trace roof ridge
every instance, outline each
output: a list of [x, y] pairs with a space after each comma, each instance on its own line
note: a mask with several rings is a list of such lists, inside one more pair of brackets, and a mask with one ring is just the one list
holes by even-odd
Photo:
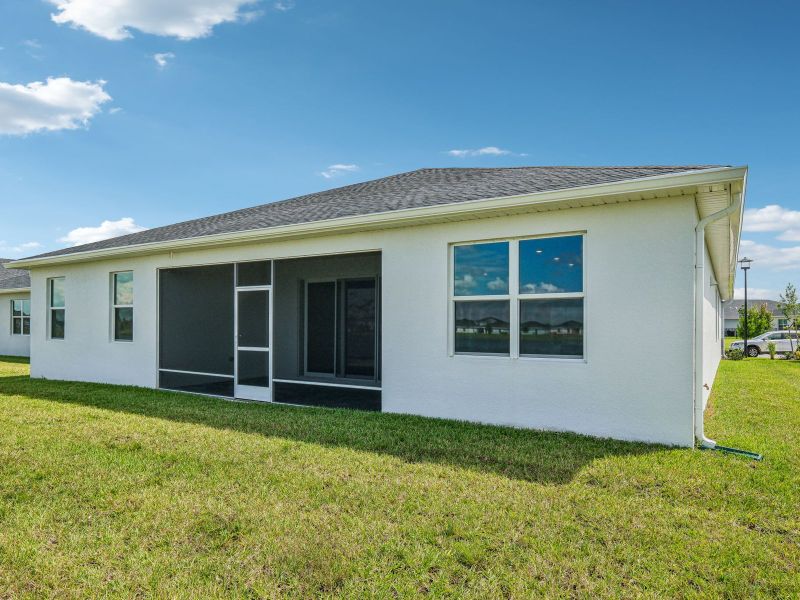
[[695, 170], [717, 168], [730, 168], [732, 165], [713, 164], [705, 165], [701, 164], [697, 165], [668, 165], [662, 164], [660, 165], [544, 165], [522, 166], [494, 167], [424, 167], [409, 172], [432, 171], [477, 171], [539, 169], [574, 169], [578, 170], [583, 169], [670, 169], [683, 168]]

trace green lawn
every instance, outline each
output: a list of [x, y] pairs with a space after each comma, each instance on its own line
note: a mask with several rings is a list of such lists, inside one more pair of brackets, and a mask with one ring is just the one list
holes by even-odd
[[708, 435], [722, 443], [764, 453], [763, 463], [725, 454], [381, 414], [257, 405], [124, 387], [28, 380], [25, 362], [0, 359], [0, 597], [266, 597], [451, 595], [480, 598], [546, 596], [589, 597], [731, 597], [800, 596], [800, 362], [758, 360], [723, 363], [707, 420]]

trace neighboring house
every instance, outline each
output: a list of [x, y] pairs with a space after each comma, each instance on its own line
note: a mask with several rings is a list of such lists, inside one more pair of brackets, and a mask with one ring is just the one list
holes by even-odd
[[30, 356], [30, 328], [31, 322], [30, 299], [30, 280], [28, 271], [15, 269], [4, 268], [10, 259], [0, 259], [0, 356]]
[[[726, 336], [735, 336], [739, 321], [739, 310], [744, 304], [744, 300], [733, 300], [724, 304], [724, 328]], [[780, 311], [778, 305], [777, 301], [762, 299], [748, 299], [748, 308], [756, 308], [765, 303], [769, 311], [773, 316], [772, 325], [771, 330], [782, 330], [788, 328], [788, 322]]]
[[[644, 167], [538, 167], [421, 170], [35, 256], [14, 263], [32, 271], [32, 377], [127, 384], [282, 403], [353, 407], [689, 446], [702, 436], [703, 409], [720, 359], [721, 302], [732, 297], [746, 167], [648, 166]], [[659, 331], [656, 357], [642, 347], [642, 332], [651, 331], [653, 313], [672, 325]]]

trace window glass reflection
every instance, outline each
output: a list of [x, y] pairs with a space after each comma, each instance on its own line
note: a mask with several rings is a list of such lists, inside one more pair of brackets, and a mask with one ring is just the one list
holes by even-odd
[[56, 339], [63, 339], [65, 330], [65, 310], [51, 310], [51, 338]]
[[455, 352], [463, 353], [509, 354], [510, 346], [509, 301], [484, 301], [464, 302], [455, 302]]
[[582, 236], [565, 236], [559, 237], [524, 240], [519, 242], [519, 294], [567, 293], [583, 291], [582, 255]]
[[51, 287], [50, 292], [50, 307], [64, 307], [65, 303], [64, 296], [64, 278], [57, 278], [50, 280]]
[[508, 281], [509, 275], [509, 242], [496, 242], [498, 243], [474, 244], [454, 247], [454, 295], [459, 296], [490, 295], [504, 295], [509, 293]]
[[524, 300], [520, 302], [520, 355], [583, 357], [583, 298], [575, 299], [541, 300]]
[[114, 304], [119, 305], [133, 305], [133, 272], [126, 272], [116, 273], [114, 276]]
[[115, 325], [114, 329], [115, 333], [115, 340], [120, 341], [133, 341], [133, 307], [119, 307], [114, 309]]

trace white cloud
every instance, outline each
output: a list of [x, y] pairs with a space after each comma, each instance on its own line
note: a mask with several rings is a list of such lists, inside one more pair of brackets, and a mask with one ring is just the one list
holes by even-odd
[[41, 247], [40, 243], [35, 241], [27, 242], [16, 245], [10, 245], [4, 241], [0, 241], [0, 256], [11, 256], [24, 254]]
[[46, 82], [33, 82], [26, 85], [0, 82], [0, 134], [21, 135], [44, 130], [76, 129], [88, 125], [89, 120], [101, 110], [101, 105], [112, 98], [104, 89], [105, 82], [74, 81], [67, 77], [48, 78]]
[[162, 53], [157, 53], [153, 55], [153, 59], [154, 59], [159, 69], [162, 69], [166, 67], [169, 61], [175, 58], [175, 54], [171, 52], [166, 52]]
[[465, 293], [471, 291], [478, 285], [474, 278], [471, 274], [464, 274], [463, 278], [459, 279], [455, 279], [454, 285], [456, 292]]
[[123, 109], [120, 107], [113, 107], [109, 109], [109, 114], [116, 114], [122, 111]]
[[35, 39], [26, 39], [19, 43], [25, 48], [26, 54], [30, 57], [36, 60], [43, 60], [43, 56], [39, 51], [43, 49], [43, 45], [39, 41]]
[[492, 280], [487, 283], [487, 288], [494, 291], [499, 290], [507, 290], [508, 288], [507, 282], [499, 276]]
[[[754, 288], [748, 286], [748, 300], [760, 299], [779, 300], [779, 292], [775, 290], [764, 288]], [[734, 293], [734, 299], [740, 300], [744, 299], [744, 287], [740, 288], [735, 288]]]
[[125, 217], [115, 221], [104, 220], [99, 226], [93, 227], [81, 227], [71, 230], [66, 236], [59, 238], [58, 242], [65, 242], [75, 246], [99, 241], [115, 237], [138, 232], [147, 229], [136, 224], [133, 218], [129, 217]]
[[563, 292], [563, 289], [551, 283], [545, 282], [537, 283], [529, 283], [522, 286], [521, 291], [525, 293], [554, 293]]
[[47, 0], [56, 7], [58, 12], [50, 16], [57, 24], [69, 24], [110, 40], [120, 40], [132, 37], [131, 28], [153, 35], [170, 36], [185, 40], [205, 37], [211, 34], [214, 27], [222, 23], [252, 20], [258, 13], [241, 9], [257, 4], [260, 0], [109, 0], [101, 2], [97, 0]]
[[743, 230], [750, 232], [780, 232], [776, 239], [783, 241], [800, 241], [800, 211], [785, 208], [779, 205], [768, 205], [762, 208], [746, 210], [744, 214]]
[[784, 208], [779, 205], [768, 205], [764, 207], [756, 209], [749, 209], [744, 212], [744, 218], [743, 231], [758, 232], [783, 231], [793, 228], [800, 228], [800, 211], [792, 210]]
[[294, 0], [277, 0], [273, 5], [275, 9], [281, 12], [285, 12], [291, 10], [296, 6]]
[[455, 149], [447, 151], [448, 155], [461, 158], [471, 156], [497, 156], [514, 154], [510, 151], [494, 146], [489, 146], [477, 149]]
[[354, 164], [334, 164], [319, 173], [322, 176], [327, 179], [339, 176], [349, 172], [356, 172], [360, 170], [359, 166]]
[[759, 243], [749, 240], [742, 240], [740, 246], [740, 257], [746, 256], [754, 260], [753, 269], [762, 266], [769, 269], [779, 271], [794, 269], [800, 270], [800, 246], [782, 247], [777, 247]]

